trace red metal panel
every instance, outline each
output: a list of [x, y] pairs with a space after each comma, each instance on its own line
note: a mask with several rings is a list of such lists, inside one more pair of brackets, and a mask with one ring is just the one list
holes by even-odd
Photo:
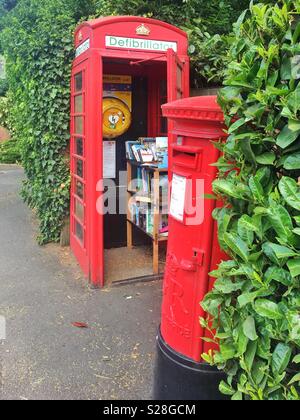
[[88, 155], [88, 165], [89, 177], [88, 194], [87, 199], [89, 203], [90, 215], [89, 233], [90, 251], [90, 266], [89, 279], [91, 284], [96, 287], [100, 287], [104, 286], [104, 245], [103, 228], [104, 218], [102, 210], [103, 200], [101, 199], [103, 192], [103, 148], [102, 121], [103, 73], [103, 63], [102, 58], [98, 52], [93, 50], [90, 60], [91, 77], [87, 82], [89, 87], [90, 95], [87, 107], [87, 112], [89, 116], [89, 125], [87, 129]]
[[[207, 334], [199, 324], [199, 317], [205, 315], [200, 304], [209, 288], [209, 273], [211, 269], [211, 261], [214, 243], [214, 222], [212, 218], [212, 213], [216, 205], [215, 200], [204, 200], [204, 218], [197, 220], [195, 224], [190, 224], [185, 216], [182, 222], [170, 216], [169, 227], [169, 238], [166, 271], [164, 282], [164, 294], [162, 316], [162, 335], [167, 344], [177, 352], [200, 363], [204, 347], [202, 338]], [[204, 194], [212, 194], [212, 183], [216, 176], [217, 172], [215, 167], [211, 166], [219, 158], [219, 151], [212, 145], [211, 140], [219, 140], [225, 136], [224, 132], [223, 115], [216, 101], [216, 97], [201, 97], [176, 101], [163, 107], [164, 115], [173, 120], [173, 126], [172, 163], [170, 169], [172, 179], [174, 174], [188, 179], [191, 183], [184, 198], [186, 204], [190, 201], [194, 204], [201, 193], [196, 189], [197, 181], [204, 180]]]
[[[210, 272], [217, 269], [219, 264], [223, 261], [228, 260], [228, 256], [225, 252], [221, 250], [219, 243], [218, 236], [218, 225], [216, 221], [214, 221], [213, 243], [212, 248], [212, 252], [211, 265], [209, 271]], [[218, 346], [212, 343], [208, 343], [204, 342], [203, 347], [203, 352], [207, 354], [209, 350], [218, 350]], [[206, 291], [211, 291], [215, 283], [215, 279], [209, 276], [208, 283], [208, 290]], [[210, 339], [214, 338], [210, 332], [206, 330], [205, 337]], [[224, 203], [220, 202], [216, 202], [216, 207], [222, 207]]]

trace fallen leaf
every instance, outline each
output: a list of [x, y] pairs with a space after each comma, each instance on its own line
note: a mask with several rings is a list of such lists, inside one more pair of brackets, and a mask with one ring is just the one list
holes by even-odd
[[72, 323], [73, 326], [77, 328], [88, 328], [88, 325], [85, 323], [77, 322]]

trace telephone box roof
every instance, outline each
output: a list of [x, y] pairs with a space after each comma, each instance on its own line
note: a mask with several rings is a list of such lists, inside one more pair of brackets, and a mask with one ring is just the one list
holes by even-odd
[[163, 21], [158, 20], [154, 19], [141, 17], [137, 16], [129, 16], [123, 15], [125, 16], [116, 16], [100, 17], [100, 18], [84, 22], [76, 28], [78, 30], [84, 26], [89, 26], [93, 29], [106, 25], [114, 23], [127, 22], [136, 22], [147, 23], [162, 26], [170, 30], [172, 30], [188, 38], [187, 33], [177, 27]]

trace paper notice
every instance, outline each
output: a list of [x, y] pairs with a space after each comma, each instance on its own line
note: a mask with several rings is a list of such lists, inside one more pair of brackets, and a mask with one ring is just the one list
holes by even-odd
[[115, 179], [116, 177], [116, 141], [104, 141], [103, 144], [103, 178], [106, 179]]
[[171, 201], [170, 212], [171, 216], [178, 220], [182, 222], [184, 221], [185, 205], [186, 192], [187, 182], [187, 178], [175, 174], [173, 175], [172, 188]]

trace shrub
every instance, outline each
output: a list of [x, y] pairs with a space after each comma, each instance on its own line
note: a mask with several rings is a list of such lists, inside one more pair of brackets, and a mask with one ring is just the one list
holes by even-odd
[[8, 129], [10, 125], [9, 122], [9, 114], [8, 99], [5, 97], [1, 97], [0, 95], [0, 126], [4, 127]]
[[11, 114], [15, 131], [14, 138], [17, 138], [21, 148], [22, 160], [27, 178], [23, 188], [23, 197], [30, 206], [37, 209], [37, 213], [40, 220], [40, 242], [58, 241], [64, 220], [69, 208], [69, 174], [68, 161], [65, 156], [69, 139], [69, 84], [71, 64], [74, 55], [73, 48], [73, 31], [75, 23], [72, 17], [61, 1], [57, 0], [49, 2], [45, 0], [22, 0], [8, 16], [6, 26], [1, 36], [2, 45], [5, 51], [8, 81], [10, 89], [9, 94], [12, 99]]
[[[225, 145], [219, 145], [224, 153], [218, 164], [220, 171], [219, 179], [214, 183], [214, 191], [225, 203], [224, 208], [216, 210], [214, 216], [218, 220], [220, 244], [232, 259], [222, 263], [212, 276], [217, 278], [213, 291], [207, 295], [202, 306], [215, 320], [213, 325], [217, 330], [215, 338], [220, 345], [220, 351], [204, 355], [205, 360], [226, 370], [229, 382], [220, 384], [220, 390], [234, 399], [273, 400], [300, 400], [300, 377], [298, 364], [300, 360], [300, 189], [298, 178], [300, 174], [300, 75], [297, 57], [300, 51], [300, 2], [283, 0], [271, 5], [252, 5], [250, 12], [244, 13], [235, 28], [235, 39], [230, 52], [231, 63], [226, 75], [225, 87], [220, 94], [219, 101], [225, 111], [229, 136]], [[209, 324], [207, 319], [201, 321], [205, 326]]]
[[12, 164], [16, 163], [20, 161], [20, 153], [18, 145], [16, 141], [12, 139], [7, 141], [0, 143], [0, 163], [8, 164]]

